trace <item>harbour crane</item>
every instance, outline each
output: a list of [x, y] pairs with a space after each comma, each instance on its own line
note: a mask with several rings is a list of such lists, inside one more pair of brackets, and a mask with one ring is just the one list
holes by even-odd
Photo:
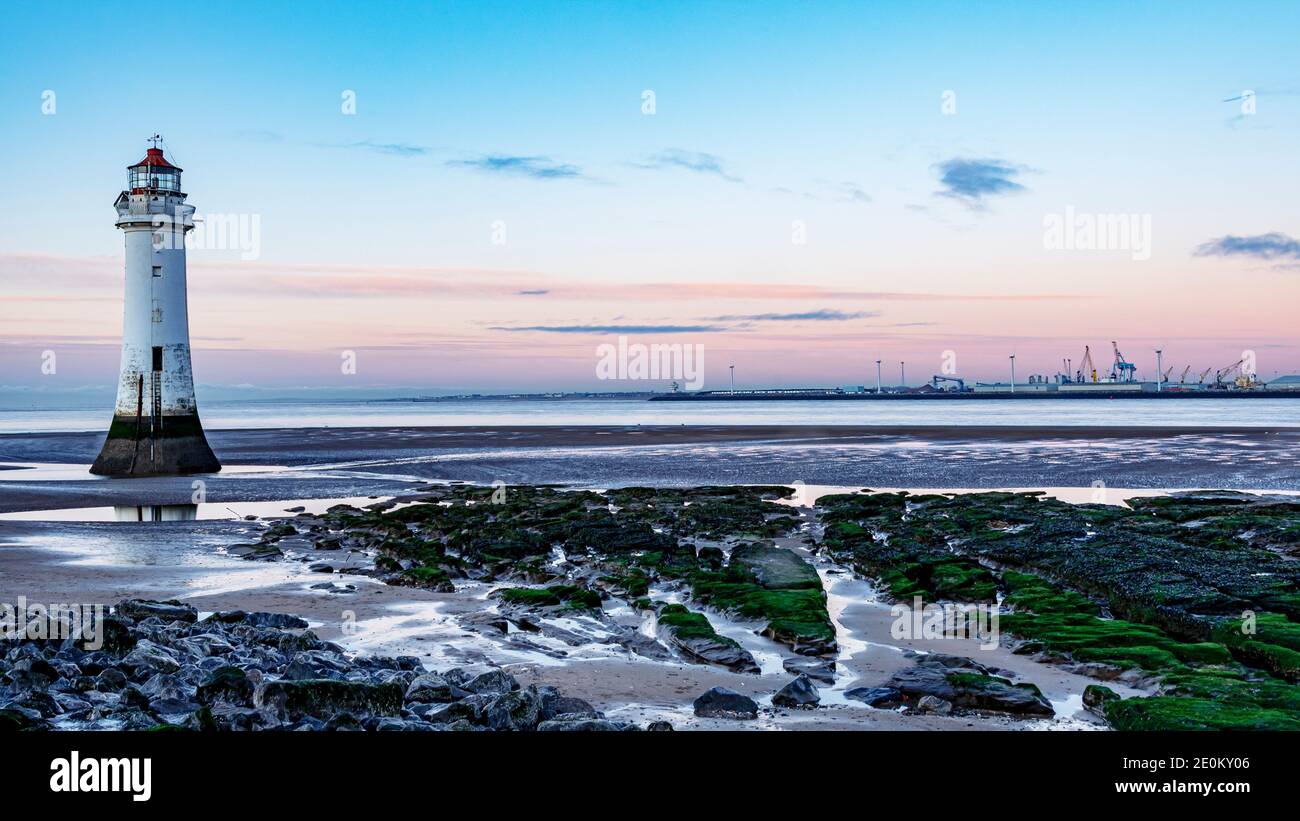
[[1180, 377], [1179, 384], [1185, 384], [1188, 375], [1191, 369], [1191, 365], [1189, 364], [1185, 368]]
[[1208, 374], [1214, 369], [1212, 365], [1201, 372], [1196, 383], [1203, 384]]
[[1098, 382], [1096, 369], [1092, 359], [1089, 346], [1085, 345], [1085, 353], [1081, 361], [1081, 367], [1076, 373], [1076, 381], [1081, 383], [1085, 381], [1085, 376], [1093, 383]]
[[1170, 381], [1169, 378], [1174, 366], [1170, 366], [1164, 373], [1161, 377], [1160, 381], [1166, 383]]
[[1111, 374], [1112, 381], [1123, 382], [1135, 382], [1136, 364], [1126, 361], [1119, 349], [1116, 342], [1112, 341], [1114, 357], [1114, 363]]
[[1223, 385], [1223, 377], [1237, 369], [1245, 363], [1246, 359], [1243, 357], [1232, 364], [1215, 372], [1215, 376], [1214, 383], [1216, 387]]

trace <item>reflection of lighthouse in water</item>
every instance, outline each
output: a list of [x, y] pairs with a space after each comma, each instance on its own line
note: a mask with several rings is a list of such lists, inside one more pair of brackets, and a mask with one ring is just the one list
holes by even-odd
[[180, 169], [167, 160], [155, 142], [141, 161], [129, 167], [129, 187], [116, 198], [117, 227], [123, 230], [125, 241], [125, 294], [121, 365], [114, 417], [104, 447], [90, 470], [97, 475], [119, 476], [196, 473], [219, 471], [221, 466], [206, 441], [196, 407], [191, 366], [187, 307], [185, 233], [192, 229], [194, 208], [185, 203]]

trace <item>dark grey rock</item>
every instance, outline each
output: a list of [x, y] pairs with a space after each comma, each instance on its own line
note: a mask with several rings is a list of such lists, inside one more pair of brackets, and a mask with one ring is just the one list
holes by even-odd
[[694, 714], [700, 717], [748, 720], [757, 718], [757, 704], [753, 699], [723, 687], [714, 687], [704, 693], [693, 702]]
[[803, 674], [818, 682], [829, 685], [834, 685], [836, 664], [833, 659], [800, 656], [783, 659], [783, 670], [795, 675]]
[[475, 694], [503, 694], [520, 689], [520, 685], [514, 677], [502, 670], [493, 670], [474, 677], [460, 686], [465, 690]]
[[488, 706], [484, 713], [485, 722], [490, 729], [518, 731], [535, 729], [541, 720], [541, 700], [535, 687], [529, 687], [525, 689], [508, 692], [495, 698]]
[[772, 697], [772, 703], [776, 706], [794, 708], [814, 708], [819, 704], [820, 698], [818, 691], [808, 676], [800, 675], [787, 684]]
[[164, 623], [177, 621], [191, 623], [197, 621], [197, 610], [192, 606], [176, 600], [156, 601], [137, 599], [128, 599], [120, 602], [114, 608], [117, 614], [132, 621], [139, 621], [152, 617], [160, 618]]
[[861, 687], [845, 691], [845, 697], [862, 702], [872, 707], [881, 708], [891, 708], [899, 706], [905, 703], [906, 699], [900, 691], [891, 687], [879, 687], [871, 688]]

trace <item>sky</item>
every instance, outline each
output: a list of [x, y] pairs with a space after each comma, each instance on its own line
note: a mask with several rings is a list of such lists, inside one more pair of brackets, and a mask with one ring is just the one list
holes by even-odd
[[[488, 3], [232, 4], [109, 3], [7, 7], [0, 44], [0, 390], [16, 405], [112, 389], [117, 377], [124, 248], [111, 205], [152, 133], [160, 133], [204, 224], [243, 229], [197, 235], [189, 254], [189, 304], [195, 375], [203, 394], [369, 389], [419, 393], [663, 389], [667, 383], [598, 379], [600, 344], [702, 345], [705, 388], [740, 387], [874, 384], [877, 358], [889, 383], [952, 372], [971, 381], [1005, 379], [1012, 353], [1019, 377], [1077, 367], [1087, 344], [1104, 372], [1114, 342], [1151, 379], [1159, 347], [1173, 380], [1253, 354], [1261, 378], [1300, 371], [1300, 210], [1296, 206], [1300, 7], [1293, 3]], [[1128, 227], [1126, 235], [1089, 232], [1097, 222]]]

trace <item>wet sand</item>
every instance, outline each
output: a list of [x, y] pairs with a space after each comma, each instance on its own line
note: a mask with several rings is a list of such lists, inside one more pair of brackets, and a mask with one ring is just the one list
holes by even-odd
[[0, 434], [0, 465], [59, 464], [57, 475], [21, 469], [0, 471], [0, 512], [120, 504], [186, 504], [192, 499], [195, 479], [202, 479], [209, 502], [228, 502], [395, 494], [429, 480], [503, 481], [508, 484], [557, 483], [608, 486], [635, 484], [678, 486], [706, 483], [803, 483], [848, 486], [960, 488], [1072, 486], [1166, 488], [1300, 489], [1300, 428], [1198, 427], [883, 427], [722, 426], [323, 428], [212, 431], [208, 436], [227, 469], [206, 476], [105, 480], [84, 473], [102, 441], [102, 433]]

